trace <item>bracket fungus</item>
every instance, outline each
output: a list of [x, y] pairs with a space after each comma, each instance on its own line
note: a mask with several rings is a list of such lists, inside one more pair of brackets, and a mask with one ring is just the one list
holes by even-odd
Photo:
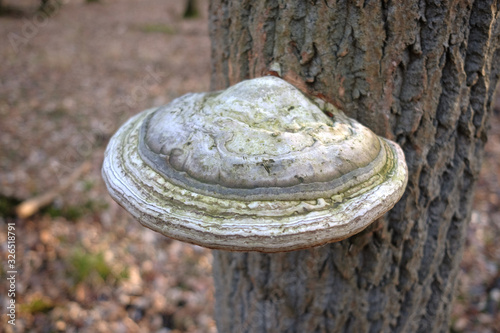
[[347, 117], [332, 105], [321, 100], [308, 97], [296, 88], [280, 78], [269, 76], [241, 82], [223, 91], [187, 94], [162, 107], [146, 110], [127, 121], [111, 139], [106, 151], [102, 174], [111, 196], [145, 226], [172, 238], [211, 248], [238, 251], [282, 252], [307, 248], [344, 239], [358, 233], [394, 206], [403, 194], [407, 180], [407, 169], [402, 149], [392, 141], [379, 137], [356, 121]]

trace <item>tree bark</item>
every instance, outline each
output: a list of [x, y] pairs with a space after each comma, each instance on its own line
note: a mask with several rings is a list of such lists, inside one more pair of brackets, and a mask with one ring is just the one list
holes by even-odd
[[464, 242], [464, 234], [470, 217], [473, 188], [479, 173], [486, 134], [488, 116], [500, 70], [499, 5], [493, 1], [340, 1], [212, 0], [210, 6], [210, 31], [212, 42], [212, 89], [221, 89], [245, 79], [266, 75], [273, 63], [280, 64], [282, 77], [303, 91], [329, 100], [378, 134], [398, 142], [404, 150], [409, 168], [408, 187], [401, 201], [386, 215], [360, 234], [343, 241], [308, 250], [277, 254], [214, 252], [214, 275], [216, 291], [216, 319], [219, 332], [448, 332], [451, 305]]

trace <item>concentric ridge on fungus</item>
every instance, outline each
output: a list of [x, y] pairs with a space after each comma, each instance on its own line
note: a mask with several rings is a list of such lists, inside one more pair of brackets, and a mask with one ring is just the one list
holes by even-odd
[[[109, 143], [103, 167], [103, 175], [111, 196], [144, 225], [167, 236], [211, 248], [246, 251], [280, 252], [310, 247], [346, 238], [362, 230], [394, 205], [402, 195], [407, 182], [407, 172], [403, 153], [397, 144], [378, 136], [328, 103], [310, 99], [284, 80], [274, 77], [265, 77], [241, 82], [222, 92], [187, 94], [160, 108], [147, 110], [135, 116], [119, 129]], [[328, 117], [323, 111], [333, 114], [333, 118]]]

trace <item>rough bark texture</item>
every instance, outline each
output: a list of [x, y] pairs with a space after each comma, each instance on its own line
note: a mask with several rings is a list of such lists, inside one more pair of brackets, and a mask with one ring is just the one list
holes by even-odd
[[464, 241], [464, 234], [470, 215], [474, 184], [479, 172], [483, 147], [486, 140], [486, 124], [500, 68], [498, 4], [493, 1], [356, 1], [212, 0], [210, 7], [212, 50], [212, 89], [221, 89], [244, 79], [265, 75], [273, 63], [280, 63], [283, 78], [307, 92], [330, 100], [378, 134], [397, 141], [404, 149], [409, 169], [409, 182], [405, 195], [393, 210], [362, 233], [349, 239], [314, 249], [277, 254], [214, 252], [214, 271], [216, 291], [216, 320], [220, 332], [443, 332], [448, 330], [450, 309]]

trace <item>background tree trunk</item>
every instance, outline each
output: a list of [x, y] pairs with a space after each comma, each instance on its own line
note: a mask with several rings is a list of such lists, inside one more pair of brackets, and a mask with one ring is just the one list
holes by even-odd
[[470, 217], [473, 188], [479, 172], [483, 147], [486, 140], [486, 124], [500, 70], [498, 6], [494, 1], [450, 1], [442, 3], [431, 1], [334, 1], [212, 0], [210, 7], [210, 30], [212, 41], [212, 89], [221, 89], [245, 79], [265, 75], [274, 61], [281, 65], [282, 77], [304, 91], [328, 99], [378, 134], [397, 141], [405, 152], [409, 170], [409, 183], [405, 194], [395, 208], [362, 233], [344, 241], [309, 250], [278, 254], [214, 252], [214, 272], [216, 291], [216, 320], [220, 332], [443, 332], [448, 330], [450, 308], [463, 247], [465, 230]]

